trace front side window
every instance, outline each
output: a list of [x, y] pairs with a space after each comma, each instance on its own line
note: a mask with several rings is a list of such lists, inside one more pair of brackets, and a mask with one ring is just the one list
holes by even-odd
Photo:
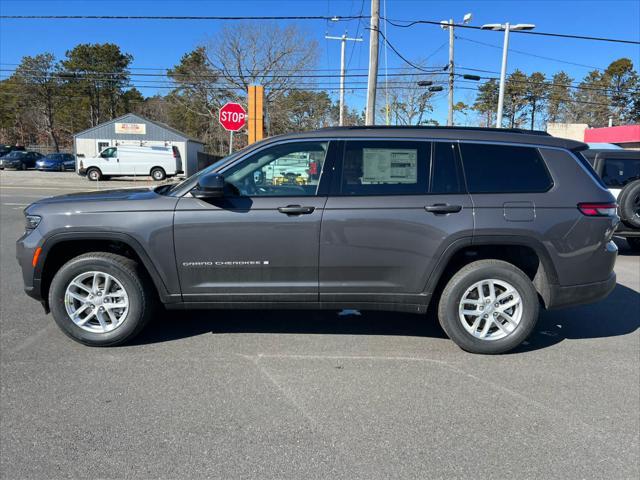
[[610, 188], [622, 188], [628, 183], [635, 180], [640, 179], [640, 156], [636, 159], [605, 159], [602, 171], [602, 179], [606, 186]]
[[425, 142], [399, 141], [348, 141], [346, 145], [343, 158], [341, 175], [340, 190], [341, 195], [394, 195], [413, 194], [418, 195], [427, 193], [430, 147], [431, 143]]
[[233, 194], [244, 196], [316, 196], [328, 148], [328, 142], [291, 142], [267, 148], [255, 154], [224, 172], [225, 181]]
[[112, 148], [108, 148], [101, 153], [101, 157], [104, 158], [115, 158], [116, 156], [117, 149], [114, 147], [110, 147]]
[[547, 191], [553, 184], [544, 162], [536, 148], [530, 147], [488, 144], [461, 143], [460, 148], [467, 184], [470, 193], [534, 193]]

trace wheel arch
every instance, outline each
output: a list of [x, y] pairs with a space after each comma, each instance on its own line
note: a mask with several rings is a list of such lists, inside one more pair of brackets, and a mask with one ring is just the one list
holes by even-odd
[[550, 304], [552, 285], [558, 285], [557, 273], [550, 256], [543, 244], [535, 238], [518, 235], [482, 235], [471, 238], [459, 239], [453, 242], [445, 249], [428, 280], [425, 292], [431, 295], [432, 299], [438, 297], [453, 274], [467, 264], [480, 259], [495, 259], [504, 260], [523, 270], [532, 281], [545, 306]]
[[39, 262], [34, 271], [34, 287], [40, 291], [40, 295], [45, 304], [45, 309], [48, 309], [47, 301], [49, 288], [53, 277], [60, 267], [70, 259], [83, 253], [103, 251], [122, 254], [138, 262], [146, 272], [153, 283], [160, 299], [164, 303], [175, 301], [175, 297], [170, 294], [163, 280], [153, 262], [147, 253], [137, 240], [127, 234], [115, 232], [66, 232], [53, 235], [46, 239], [42, 246]]

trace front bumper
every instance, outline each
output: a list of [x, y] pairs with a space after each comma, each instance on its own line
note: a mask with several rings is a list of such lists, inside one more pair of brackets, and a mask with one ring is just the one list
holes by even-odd
[[547, 308], [552, 309], [582, 305], [596, 302], [605, 298], [615, 289], [617, 282], [615, 272], [611, 272], [610, 276], [606, 280], [594, 283], [566, 286], [552, 285], [550, 291], [550, 296]]

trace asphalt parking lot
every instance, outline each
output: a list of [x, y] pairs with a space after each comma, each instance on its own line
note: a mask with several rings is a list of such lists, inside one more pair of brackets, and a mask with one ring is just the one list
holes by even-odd
[[131, 346], [95, 350], [70, 341], [57, 328], [38, 303], [24, 295], [13, 243], [23, 231], [23, 207], [39, 198], [86, 189], [134, 186], [129, 180], [92, 184], [72, 173], [11, 172], [0, 172], [0, 463], [1, 478], [314, 478], [592, 478], [625, 479], [640, 476], [640, 256], [632, 254], [622, 240], [616, 268], [619, 285], [609, 298], [599, 304], [544, 313], [531, 339], [514, 353], [500, 356], [469, 355], [456, 347], [433, 321], [417, 315], [385, 313], [339, 316], [335, 312], [259, 311], [169, 312], [159, 316]]

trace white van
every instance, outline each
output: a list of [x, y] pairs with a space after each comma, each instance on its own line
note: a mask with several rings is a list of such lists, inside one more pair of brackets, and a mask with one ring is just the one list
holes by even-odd
[[78, 174], [87, 176], [90, 181], [96, 181], [106, 177], [119, 176], [143, 176], [150, 175], [154, 180], [159, 181], [179, 173], [183, 173], [181, 157], [177, 146], [118, 146], [104, 148], [97, 157], [80, 160]]

